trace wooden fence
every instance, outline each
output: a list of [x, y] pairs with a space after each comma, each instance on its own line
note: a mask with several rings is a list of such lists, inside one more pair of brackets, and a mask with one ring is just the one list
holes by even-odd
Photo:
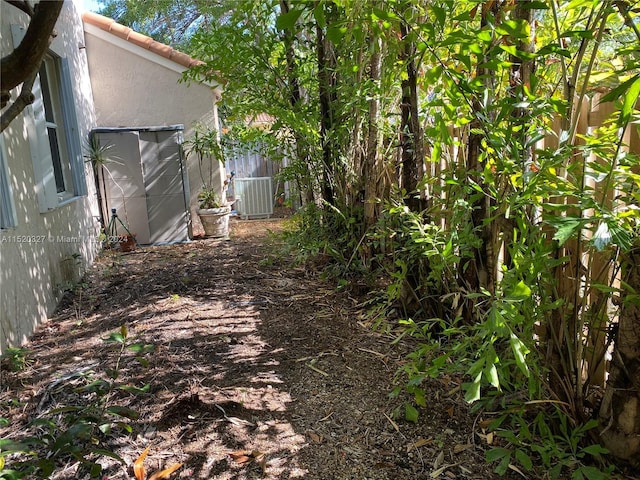
[[[620, 288], [619, 278], [612, 278], [620, 269], [611, 260], [609, 252], [598, 252], [586, 245], [592, 238], [592, 232], [585, 228], [581, 246], [575, 241], [568, 241], [564, 247], [564, 254], [580, 256], [566, 263], [574, 263], [582, 268], [565, 269], [563, 278], [559, 279], [561, 291], [575, 293], [574, 298], [581, 301], [578, 316], [588, 319], [588, 323], [578, 323], [575, 341], [582, 341], [582, 358], [578, 358], [576, 368], [591, 385], [604, 386], [608, 369], [607, 359], [607, 330], [611, 324], [617, 322], [616, 308], [611, 302], [611, 296], [593, 287], [585, 289], [586, 285], [600, 284]], [[585, 99], [574, 107], [579, 111], [574, 154], [571, 162], [612, 162], [611, 158], [601, 159], [592, 154], [585, 158], [579, 147], [585, 144], [583, 137], [590, 136], [615, 115], [616, 109], [613, 103], [600, 103], [601, 93]], [[464, 165], [468, 131], [450, 128], [449, 132], [453, 140], [447, 151], [443, 152], [440, 162], [430, 162], [425, 165], [426, 176], [440, 180], [430, 186], [427, 194], [435, 196], [446, 202], [447, 186], [444, 181], [445, 174], [457, 165]], [[605, 182], [596, 182], [596, 175], [586, 175], [580, 179], [585, 187], [593, 189], [595, 197], [611, 209], [619, 193], [613, 189], [603, 192]], [[636, 125], [629, 125], [623, 136], [624, 150], [640, 156], [640, 137]], [[554, 135], [549, 135], [537, 143], [536, 150], [557, 148], [561, 130], [559, 117], [553, 124]], [[570, 210], [571, 200], [566, 198], [547, 199], [552, 203], [562, 202], [568, 205], [567, 210], [586, 219], [593, 217], [593, 210]], [[599, 319], [591, 317], [590, 309], [605, 302], [604, 316]], [[497, 253], [498, 258], [496, 262], [498, 275], [505, 251], [504, 242]], [[446, 228], [449, 217], [442, 215], [441, 226]], [[496, 232], [496, 238], [511, 238], [504, 232]], [[589, 272], [590, 278], [585, 278], [585, 271]], [[590, 173], [587, 166], [583, 171]], [[640, 108], [640, 101], [635, 108]]]

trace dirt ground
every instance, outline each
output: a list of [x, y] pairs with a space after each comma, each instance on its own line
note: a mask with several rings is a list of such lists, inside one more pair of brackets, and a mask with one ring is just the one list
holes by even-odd
[[[393, 415], [404, 408], [404, 398], [389, 398], [395, 374], [411, 346], [370, 329], [363, 301], [322, 281], [321, 272], [270, 256], [273, 239], [267, 232], [282, 229], [282, 219], [248, 221], [232, 220], [229, 240], [207, 239], [179, 245], [140, 248], [133, 252], [104, 254], [87, 275], [87, 283], [80, 293], [67, 297], [54, 317], [37, 331], [28, 345], [30, 363], [19, 372], [1, 371], [0, 416], [11, 420], [0, 432], [2, 438], [19, 439], [30, 420], [61, 405], [76, 404], [96, 399], [80, 388], [90, 378], [104, 378], [117, 359], [117, 347], [102, 340], [126, 325], [130, 341], [153, 345], [146, 367], [135, 361], [136, 352], [126, 350], [120, 364], [119, 382], [133, 386], [150, 385], [147, 393], [138, 396], [121, 390], [109, 397], [110, 402], [133, 409], [141, 415], [131, 423], [134, 432], [106, 439], [108, 446], [125, 460], [125, 466], [106, 456], [100, 462], [104, 468], [103, 479], [134, 479], [131, 466], [145, 448], [150, 447], [145, 464], [150, 473], [177, 463], [184, 464], [170, 478], [243, 479], [477, 479], [498, 478], [485, 463], [486, 437], [481, 427], [486, 419], [468, 412], [456, 379], [433, 380], [427, 388], [427, 408], [421, 408], [418, 424]], [[78, 461], [70, 457], [61, 463], [52, 479], [82, 479]]]

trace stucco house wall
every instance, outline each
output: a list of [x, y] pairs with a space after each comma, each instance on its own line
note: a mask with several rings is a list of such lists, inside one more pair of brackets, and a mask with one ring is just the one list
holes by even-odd
[[[18, 346], [52, 313], [66, 289], [79, 280], [84, 270], [94, 259], [98, 251], [99, 213], [90, 166], [83, 163], [79, 151], [90, 130], [96, 125], [81, 19], [75, 2], [65, 2], [56, 26], [57, 36], [51, 45], [51, 50], [68, 65], [72, 100], [66, 114], [74, 109], [78, 127], [70, 130], [65, 123], [64, 129], [69, 131], [75, 147], [79, 178], [84, 176], [86, 181], [82, 191], [75, 190], [66, 196], [54, 190], [52, 195], [42, 190], [40, 162], [45, 156], [47, 132], [37, 120], [38, 111], [36, 103], [26, 108], [0, 136], [5, 182], [1, 185], [5, 207], [9, 204], [14, 213], [9, 226], [0, 229], [0, 353], [8, 346]], [[12, 25], [27, 27], [29, 18], [7, 2], [0, 2], [0, 44], [2, 57], [14, 49]], [[12, 99], [18, 95], [19, 88], [12, 91]], [[54, 204], [42, 205], [45, 197]]]
[[[195, 124], [200, 123], [212, 128], [218, 128], [218, 116], [216, 104], [222, 92], [216, 86], [197, 82], [179, 83], [183, 72], [192, 64], [198, 61], [187, 56], [98, 14], [88, 12], [83, 15], [89, 67], [98, 127], [128, 127], [163, 126], [183, 124], [185, 141], [191, 138]], [[190, 191], [192, 222], [197, 223], [198, 219], [195, 210], [198, 194], [203, 186], [196, 157], [190, 155], [186, 160]], [[221, 193], [225, 175], [224, 166], [215, 162], [214, 180]]]

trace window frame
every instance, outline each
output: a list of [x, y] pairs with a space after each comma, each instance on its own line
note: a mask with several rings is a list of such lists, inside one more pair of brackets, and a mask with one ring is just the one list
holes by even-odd
[[11, 182], [11, 178], [7, 162], [7, 154], [6, 152], [3, 133], [0, 133], [0, 230], [4, 230], [16, 227], [18, 223], [17, 218], [13, 193]]

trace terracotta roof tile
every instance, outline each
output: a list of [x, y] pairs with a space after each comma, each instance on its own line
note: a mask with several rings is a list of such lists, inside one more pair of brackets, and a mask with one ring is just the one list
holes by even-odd
[[205, 64], [202, 61], [195, 59], [184, 53], [180, 52], [165, 44], [158, 42], [147, 36], [134, 31], [130, 28], [120, 24], [114, 20], [104, 16], [91, 12], [84, 12], [82, 18], [84, 22], [95, 26], [118, 37], [181, 65], [187, 68], [196, 65]]

